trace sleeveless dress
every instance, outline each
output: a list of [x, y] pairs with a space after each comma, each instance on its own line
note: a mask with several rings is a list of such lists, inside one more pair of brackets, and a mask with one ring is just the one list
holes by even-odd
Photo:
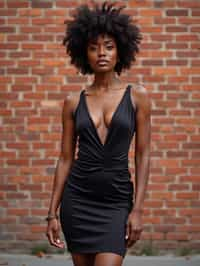
[[61, 199], [60, 210], [59, 214], [61, 226], [67, 245], [67, 250], [71, 252], [82, 253], [113, 252], [124, 257], [126, 252], [126, 242], [125, 238], [126, 232], [126, 224], [129, 213], [133, 206], [133, 183], [130, 179], [131, 175], [128, 168], [128, 153], [130, 144], [135, 131], [135, 110], [130, 97], [130, 89], [131, 85], [128, 85], [113, 115], [107, 134], [106, 140], [104, 144], [101, 141], [89, 112], [85, 96], [85, 90], [81, 90], [79, 101], [76, 109], [74, 113], [75, 129], [79, 137], [78, 159], [74, 160], [66, 181]]

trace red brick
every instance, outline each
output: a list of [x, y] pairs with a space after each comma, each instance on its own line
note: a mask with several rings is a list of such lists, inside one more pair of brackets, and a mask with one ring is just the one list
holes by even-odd
[[28, 197], [30, 196], [25, 193], [5, 193], [7, 194], [6, 197], [8, 200], [12, 199], [10, 200], [15, 199], [25, 199], [30, 198]]
[[154, 1], [154, 6], [157, 8], [162, 8], [171, 7], [175, 7], [176, 5], [176, 1], [170, 0], [166, 1]]
[[16, 25], [20, 24], [18, 25], [23, 24], [28, 24], [29, 21], [28, 18], [8, 18], [7, 20], [8, 24], [12, 24], [10, 25], [14, 24], [15, 25], [18, 24]]
[[23, 0], [19, 1], [8, 1], [7, 3], [7, 7], [10, 8], [25, 8], [29, 7], [29, 1], [28, 0], [24, 1]]
[[[15, 28], [11, 26], [6, 26], [8, 27], [1, 26], [0, 29], [1, 33], [15, 33], [16, 31], [16, 29]], [[9, 38], [8, 41], [10, 41]], [[3, 24], [2, 22], [1, 25]]]
[[[188, 47], [188, 43], [182, 42], [174, 42], [176, 43], [171, 42], [170, 43], [166, 43], [166, 48], [169, 49], [187, 49]], [[177, 53], [180, 54], [181, 53], [182, 55], [183, 53], [184, 52], [180, 52], [180, 53]], [[187, 54], [187, 51], [186, 52]]]
[[163, 61], [161, 60], [142, 60], [142, 65], [145, 65], [143, 66], [147, 65], [151, 66], [152, 64], [152, 66], [157, 65], [163, 65]]
[[161, 33], [162, 32], [162, 28], [158, 26], [157, 27], [153, 26], [146, 25], [148, 26], [143, 26], [142, 28], [142, 32], [145, 33], [149, 33], [147, 34], [152, 33]]
[[170, 157], [172, 158], [175, 157], [173, 158], [180, 157], [187, 157], [187, 159], [189, 155], [188, 152], [182, 151], [168, 151], [167, 153], [167, 157], [170, 158]]
[[26, 34], [31, 33], [37, 33], [38, 34], [42, 32], [41, 28], [37, 26], [30, 26], [32, 27], [28, 26], [22, 26], [20, 30], [21, 30], [21, 33], [28, 33]]
[[192, 184], [192, 190], [195, 191], [200, 191], [200, 184]]
[[200, 3], [198, 1], [192, 0], [184, 0], [180, 1], [177, 1], [177, 6], [183, 8], [183, 7], [186, 8], [200, 8]]
[[194, 142], [190, 143], [187, 143], [183, 144], [183, 148], [186, 149], [199, 149], [200, 147], [200, 143], [199, 142], [195, 143]]
[[25, 16], [32, 17], [33, 15], [33, 17], [37, 16], [41, 16], [42, 12], [42, 10], [35, 8], [37, 9], [22, 9], [18, 10], [18, 12], [20, 16], [20, 17]]
[[54, 16], [61, 17], [63, 20], [63, 18], [66, 14], [66, 9], [47, 9], [43, 12], [45, 12], [45, 16], [49, 17]]
[[152, 215], [155, 216], [153, 215], [158, 216], [165, 216], [169, 217], [170, 216], [174, 216], [176, 212], [176, 210], [169, 209], [165, 209], [161, 208], [163, 209], [153, 210], [152, 211]]
[[147, 209], [152, 208], [161, 208], [162, 206], [162, 202], [158, 200], [156, 201], [157, 200], [152, 201], [154, 200], [146, 200], [145, 203], [145, 208], [149, 208]]
[[141, 1], [133, 0], [129, 0], [129, 4], [128, 2], [130, 8], [134, 8], [139, 7], [139, 8], [148, 7], [152, 7], [152, 1]]
[[151, 223], [156, 224], [160, 224], [161, 220], [160, 221], [160, 217], [155, 217], [143, 216], [143, 220], [144, 224], [149, 224], [147, 223], [153, 224]]
[[175, 75], [177, 74], [177, 70], [176, 68], [168, 67], [161, 67], [163, 68], [156, 67], [158, 68], [154, 68], [153, 73], [157, 75]]
[[5, 9], [0, 9], [0, 16], [16, 16], [17, 13], [17, 9], [9, 9], [3, 8]]
[[18, 49], [18, 44], [16, 43], [1, 43], [0, 45], [0, 49], [4, 49], [2, 50], [6, 49], [4, 50], [16, 49], [14, 50]]
[[156, 190], [160, 191], [164, 191], [163, 190], [165, 191], [167, 188], [168, 187], [164, 184], [148, 184], [147, 189], [151, 191], [155, 191], [153, 190], [158, 191]]
[[191, 217], [191, 219], [190, 220], [192, 224], [200, 224], [200, 217]]
[[175, 240], [183, 240], [181, 241], [185, 240], [189, 240], [189, 237], [187, 233], [173, 233], [169, 232], [168, 234], [167, 232], [166, 239]]
[[181, 209], [179, 210], [179, 214], [182, 216], [190, 216], [188, 217], [192, 216], [190, 217], [199, 216], [200, 216], [200, 210], [198, 209], [192, 209], [186, 208], [188, 209]]
[[[197, 57], [198, 55], [198, 51], [194, 51], [190, 50], [191, 51], [183, 51], [185, 52], [181, 51], [177, 51], [176, 54], [177, 57], [185, 58], [188, 57]], [[190, 74], [189, 72], [188, 74]]]
[[176, 198], [179, 199], [198, 199], [199, 197], [199, 193], [197, 192], [177, 192], [176, 194]]
[[188, 81], [188, 77], [186, 76], [180, 76], [182, 77], [174, 76], [170, 76], [168, 79], [169, 82], [174, 83], [179, 83], [177, 84], [182, 83], [186, 83]]
[[179, 163], [179, 160], [169, 159], [162, 159], [164, 160], [159, 160], [158, 163], [160, 166], [161, 167], [171, 167], [169, 168], [173, 167], [171, 168], [178, 167]]
[[37, 43], [38, 44], [34, 43], [33, 44], [31, 43], [23, 43], [22, 45], [22, 49], [27, 49], [32, 50], [36, 49], [41, 50], [43, 49], [43, 44]]
[[25, 190], [30, 191], [41, 191], [42, 189], [42, 184], [20, 184], [19, 187], [20, 190], [23, 191]]
[[174, 33], [179, 32], [187, 32], [187, 27], [185, 26], [167, 26], [166, 28], [166, 32], [176, 32]]
[[170, 34], [151, 34], [151, 40], [156, 42], [171, 41], [173, 40], [173, 36]]
[[77, 2], [74, 0], [67, 0], [69, 1], [61, 0], [57, 0], [56, 3], [56, 7], [73, 7], [77, 5]]
[[163, 14], [162, 10], [156, 9], [141, 9], [139, 13], [140, 13], [141, 16], [147, 16], [154, 17], [158, 16], [158, 17], [162, 16], [162, 12]]
[[175, 225], [180, 224], [185, 224], [186, 223], [186, 219], [183, 215], [182, 217], [164, 217], [163, 222], [167, 224], [177, 224]]
[[52, 18], [33, 18], [32, 20], [32, 24], [35, 25], [40, 25], [51, 24], [55, 24], [55, 20]]
[[187, 140], [187, 135], [183, 134], [169, 135], [169, 134], [165, 136], [164, 139], [164, 140], [169, 141], [182, 141]]
[[16, 191], [17, 187], [16, 183], [15, 185], [8, 184], [6, 185], [0, 185], [0, 190], [5, 191]]
[[28, 209], [19, 209], [21, 208], [17, 209], [11, 208], [7, 210], [7, 215], [9, 215], [14, 216], [12, 215], [17, 216], [21, 216], [28, 215], [29, 211]]
[[176, 38], [177, 42], [186, 41], [198, 41], [199, 39], [197, 35], [198, 34], [188, 34], [190, 35], [185, 34], [184, 35], [180, 35], [176, 36]]
[[32, 225], [30, 228], [31, 232], [34, 233], [44, 233], [46, 230], [46, 226]]
[[175, 18], [167, 17], [157, 17], [154, 19], [154, 23], [157, 24], [167, 24], [165, 25], [170, 24], [175, 25], [176, 23], [175, 22]]
[[7, 40], [12, 42], [13, 40], [13, 42], [20, 41], [28, 41], [28, 39], [29, 39], [27, 35], [19, 35], [15, 34], [17, 35], [7, 35]]
[[193, 68], [183, 68], [179, 70], [181, 70], [181, 74], [185, 75], [186, 73], [189, 74], [200, 74], [200, 67], [197, 67]]
[[149, 43], [151, 42], [147, 43], [143, 42], [140, 47], [141, 47], [141, 50], [146, 49], [150, 50], [149, 49], [151, 50], [152, 49], [161, 49], [161, 44], [159, 43], [151, 43], [153, 42]]
[[191, 61], [191, 65], [194, 66], [200, 66], [200, 60], [197, 60], [195, 59]]
[[195, 50], [199, 49], [199, 42], [192, 42], [190, 43], [191, 49], [195, 49]]
[[167, 60], [166, 63], [168, 66], [174, 66], [187, 65], [188, 64], [188, 60]]
[[155, 225], [155, 228], [156, 232], [162, 232], [167, 233], [168, 232], [175, 231], [175, 225], [168, 225], [164, 224], [166, 225]]
[[174, 201], [170, 200], [167, 200], [166, 205], [166, 207], [170, 208], [174, 207], [172, 208], [179, 208], [188, 207], [189, 205], [188, 201], [184, 201], [182, 200], [178, 201], [177, 199], [172, 200]]
[[31, 1], [31, 7], [34, 8], [52, 8], [53, 2], [52, 1], [48, 1], [34, 0], [36, 1]]
[[182, 163], [183, 165], [188, 166], [196, 166], [200, 165], [200, 160], [196, 159], [197, 160], [191, 159], [187, 159], [189, 160], [183, 160]]
[[174, 17], [179, 16], [187, 16], [188, 14], [188, 10], [186, 9], [169, 9], [167, 10], [166, 11], [166, 15], [169, 16], [176, 16]]

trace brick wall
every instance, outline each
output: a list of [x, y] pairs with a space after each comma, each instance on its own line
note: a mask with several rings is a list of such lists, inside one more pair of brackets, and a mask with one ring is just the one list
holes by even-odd
[[[73, 11], [79, 1], [56, 1], [0, 0], [0, 112], [1, 116], [0, 125], [0, 158], [1, 164], [0, 203], [0, 249], [6, 251], [27, 250], [41, 243], [46, 243], [47, 239], [45, 235], [46, 224], [44, 220], [48, 210], [56, 161], [59, 154], [61, 134], [61, 112], [63, 101], [68, 91], [75, 93], [79, 91], [86, 82], [92, 82], [89, 76], [77, 75], [77, 70], [70, 64], [64, 48], [61, 44], [65, 28], [63, 22]], [[141, 27], [144, 37], [136, 63], [130, 70], [122, 74], [122, 79], [132, 83], [142, 82], [149, 90], [152, 100], [152, 138], [151, 171], [145, 203], [145, 210], [143, 218], [145, 229], [142, 234], [141, 242], [147, 240], [152, 240], [159, 249], [176, 249], [178, 244], [194, 249], [200, 249], [200, 210], [199, 205], [200, 187], [199, 182], [200, 148], [199, 125], [200, 107], [199, 103], [200, 97], [199, 85], [200, 79], [200, 61], [199, 57], [200, 39], [200, 1], [196, 0], [140, 0], [120, 1], [127, 6], [127, 12], [134, 15]], [[130, 153], [130, 168], [134, 173], [133, 154], [133, 149]]]

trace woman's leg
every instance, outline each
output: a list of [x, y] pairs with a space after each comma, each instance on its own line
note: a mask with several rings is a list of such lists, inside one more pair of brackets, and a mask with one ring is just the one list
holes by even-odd
[[123, 257], [117, 254], [113, 253], [105, 252], [105, 254], [104, 252], [96, 254], [95, 259], [94, 266], [122, 266], [123, 258]]
[[92, 254], [75, 253], [74, 253], [71, 253], [74, 266], [94, 266], [94, 262], [96, 253]]

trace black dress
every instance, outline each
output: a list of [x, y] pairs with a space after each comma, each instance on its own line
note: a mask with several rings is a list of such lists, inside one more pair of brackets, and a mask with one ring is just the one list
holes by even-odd
[[109, 127], [106, 140], [104, 144], [101, 141], [89, 112], [85, 96], [85, 90], [81, 91], [78, 105], [74, 114], [75, 126], [79, 139], [78, 159], [74, 161], [66, 182], [61, 200], [60, 211], [60, 218], [61, 226], [67, 245], [67, 250], [71, 252], [83, 253], [112, 252], [120, 255], [124, 257], [126, 252], [125, 240], [126, 230], [126, 224], [129, 212], [133, 206], [133, 183], [130, 179], [131, 175], [128, 168], [128, 153], [130, 144], [135, 131], [135, 110], [132, 104], [130, 93], [130, 85], [128, 85], [119, 104], [114, 113]]

